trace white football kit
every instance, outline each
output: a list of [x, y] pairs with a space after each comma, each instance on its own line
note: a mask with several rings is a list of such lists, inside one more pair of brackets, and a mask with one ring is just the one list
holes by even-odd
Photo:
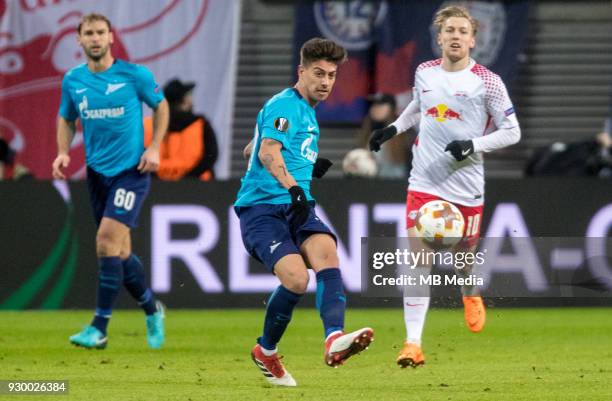
[[[393, 124], [400, 134], [420, 122], [418, 136], [413, 147], [413, 159], [409, 182], [409, 189], [434, 195], [454, 203], [469, 206], [478, 206], [484, 204], [484, 172], [482, 152], [488, 152], [514, 144], [520, 139], [520, 127], [506, 88], [499, 76], [470, 59], [468, 67], [460, 71], [452, 72], [442, 70], [442, 58], [422, 63], [416, 70], [413, 100]], [[473, 140], [474, 153], [461, 162], [456, 161], [452, 155], [444, 150], [448, 144], [455, 140]]]

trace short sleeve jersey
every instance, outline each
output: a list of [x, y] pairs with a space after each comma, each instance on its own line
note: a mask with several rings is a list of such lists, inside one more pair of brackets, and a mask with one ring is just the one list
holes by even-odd
[[111, 67], [102, 72], [94, 73], [89, 70], [86, 64], [81, 64], [66, 73], [62, 82], [62, 94], [59, 115], [69, 121], [80, 119], [82, 125], [87, 165], [100, 174], [111, 177], [137, 165], [144, 149], [142, 102], [146, 103], [149, 107], [154, 108], [163, 100], [163, 93], [155, 81], [151, 72], [143, 66], [129, 63], [121, 60], [115, 60]]
[[318, 152], [319, 129], [314, 110], [295, 88], [287, 88], [267, 101], [258, 114], [254, 133], [252, 154], [235, 203], [236, 206], [249, 206], [257, 204], [291, 204], [291, 198], [288, 192], [267, 170], [258, 157], [262, 139], [267, 138], [280, 142], [282, 146], [281, 152], [289, 173], [294, 177], [298, 184], [306, 193], [308, 200], [313, 200], [310, 191], [310, 183], [312, 179], [313, 166], [317, 158]]

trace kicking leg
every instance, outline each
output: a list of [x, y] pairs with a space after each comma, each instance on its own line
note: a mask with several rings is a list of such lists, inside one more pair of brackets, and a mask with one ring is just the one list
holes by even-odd
[[348, 334], [344, 334], [344, 320], [346, 305], [346, 300], [340, 271], [335, 242], [329, 234], [318, 233], [310, 236], [303, 242], [300, 248], [307, 264], [316, 272], [317, 284], [316, 302], [324, 328], [326, 349], [325, 354], [325, 361], [328, 366], [335, 367], [343, 363], [349, 358], [367, 348], [373, 339], [373, 330], [367, 327]]

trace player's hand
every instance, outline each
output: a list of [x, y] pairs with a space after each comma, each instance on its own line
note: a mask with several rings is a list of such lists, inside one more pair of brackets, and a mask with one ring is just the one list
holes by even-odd
[[317, 158], [315, 164], [314, 162], [314, 166], [312, 176], [316, 178], [322, 178], [333, 164], [329, 159], [323, 158]]
[[70, 162], [70, 156], [66, 154], [60, 154], [55, 159], [52, 164], [52, 174], [53, 178], [63, 180], [67, 179], [62, 169], [68, 168]]
[[291, 196], [291, 206], [292, 220], [298, 227], [305, 223], [309, 215], [310, 209], [310, 205], [308, 204], [306, 196], [303, 189], [300, 186], [296, 185], [288, 189]]
[[137, 168], [141, 173], [154, 172], [159, 168], [160, 160], [159, 149], [150, 147], [145, 150], [145, 151], [141, 157], [139, 164]]
[[397, 134], [397, 129], [392, 125], [381, 129], [374, 130], [371, 135], [369, 142], [369, 147], [371, 151], [378, 152], [380, 149], [382, 144]]
[[445, 151], [449, 151], [457, 161], [461, 161], [465, 159], [470, 155], [474, 153], [474, 146], [472, 140], [466, 140], [462, 141], [456, 140], [451, 142], [446, 146]]

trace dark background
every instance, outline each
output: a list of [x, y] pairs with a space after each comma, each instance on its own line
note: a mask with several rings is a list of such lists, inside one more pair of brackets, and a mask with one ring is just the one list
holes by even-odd
[[[18, 308], [92, 308], [94, 304], [97, 272], [94, 241], [95, 231], [85, 182], [69, 183], [72, 201], [66, 204], [51, 182], [0, 182], [0, 256], [0, 308], [8, 309], [6, 301], [29, 280], [38, 283], [36, 293]], [[181, 260], [174, 260], [172, 266], [172, 291], [159, 297], [171, 307], [197, 308], [204, 307], [261, 307], [268, 294], [231, 294], [227, 286], [228, 266], [228, 215], [240, 182], [234, 181], [204, 183], [188, 181], [173, 183], [155, 182], [141, 214], [140, 225], [133, 233], [133, 248], [149, 270], [151, 254], [151, 206], [168, 204], [191, 204], [208, 207], [217, 217], [220, 229], [218, 245], [206, 255], [226, 287], [226, 292], [219, 294], [203, 293]], [[492, 212], [501, 202], [518, 204], [531, 236], [583, 237], [591, 218], [601, 209], [612, 202], [612, 186], [604, 180], [559, 178], [555, 179], [487, 180], [486, 203], [481, 233], [485, 235]], [[394, 224], [375, 223], [372, 218], [372, 206], [377, 203], [405, 203], [406, 181], [346, 180], [315, 180], [312, 190], [342, 240], [347, 243], [349, 204], [360, 203], [368, 206], [369, 236], [395, 236], [396, 228]], [[612, 305], [610, 298], [534, 298], [496, 299], [496, 305]], [[49, 299], [55, 285], [62, 275], [62, 266], [67, 266], [71, 250], [76, 253], [75, 269], [66, 291], [55, 305]], [[349, 306], [400, 306], [399, 299], [362, 298], [357, 292], [349, 295]], [[194, 226], [180, 224], [172, 227], [172, 238], [192, 238], [197, 234]], [[52, 271], [45, 280], [32, 278], [38, 267], [55, 256]], [[67, 238], [74, 238], [76, 248], [67, 239], [62, 247], [57, 247], [61, 231], [71, 221], [75, 222]], [[434, 299], [433, 305], [452, 305], [461, 301], [459, 296]], [[123, 292], [119, 299], [119, 307], [135, 307], [135, 303]], [[264, 267], [251, 260], [250, 268], [253, 273], [265, 273]], [[313, 295], [305, 297], [304, 305], [313, 305]]]

